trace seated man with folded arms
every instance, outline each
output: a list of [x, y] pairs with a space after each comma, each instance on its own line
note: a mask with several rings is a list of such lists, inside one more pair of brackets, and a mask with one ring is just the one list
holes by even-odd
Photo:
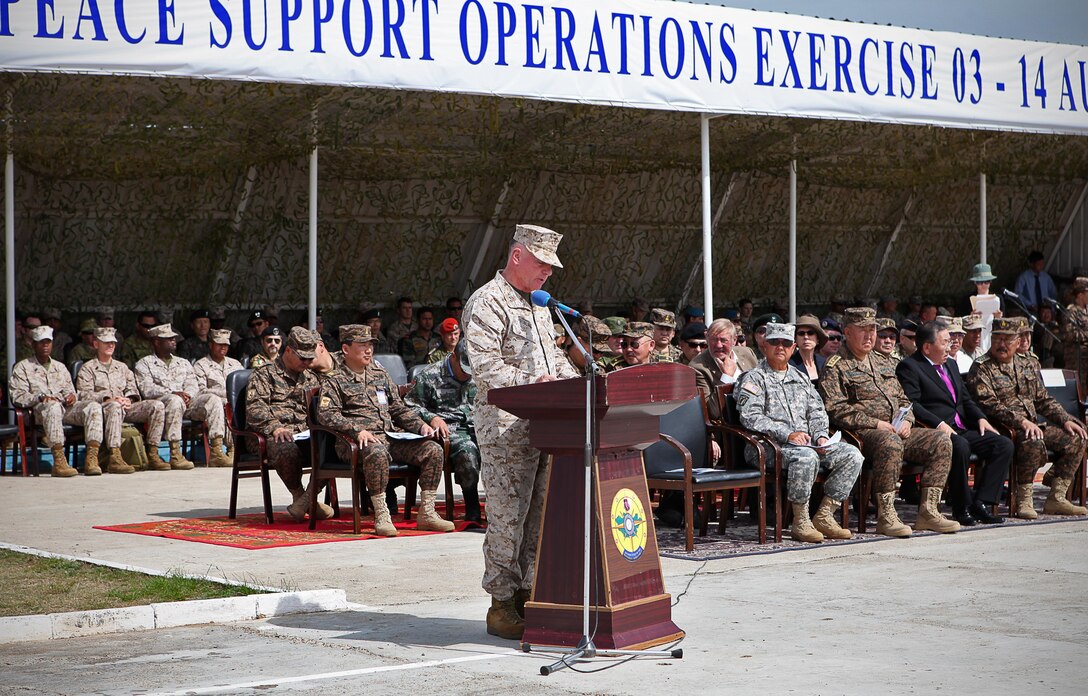
[[146, 424], [148, 461], [151, 469], [168, 470], [171, 466], [159, 457], [158, 446], [163, 434], [165, 419], [165, 405], [159, 400], [142, 401], [133, 371], [123, 362], [114, 358], [117, 346], [116, 328], [96, 328], [95, 335], [96, 357], [84, 363], [77, 377], [77, 386], [81, 399], [96, 401], [102, 405], [105, 441], [109, 451], [108, 473], [130, 473], [135, 470], [123, 460], [121, 452], [123, 422]]
[[1043, 480], [1050, 490], [1043, 509], [1044, 514], [1061, 515], [1087, 515], [1088, 510], [1067, 500], [1066, 495], [1078, 469], [1084, 461], [1088, 435], [1082, 423], [1067, 412], [1047, 391], [1043, 385], [1037, 363], [1029, 358], [1017, 357], [1016, 351], [1019, 341], [1019, 322], [1017, 318], [993, 318], [990, 346], [988, 354], [976, 359], [966, 379], [968, 387], [983, 411], [991, 419], [1016, 434], [1013, 464], [1015, 468], [1017, 509], [1013, 513], [1017, 518], [1037, 519], [1032, 496], [1035, 474], [1047, 460], [1048, 449], [1058, 455]]
[[[343, 361], [339, 367], [322, 380], [317, 418], [322, 425], [355, 439], [360, 447], [359, 456], [375, 516], [375, 533], [381, 536], [397, 536], [385, 498], [391, 464], [394, 459], [418, 467], [421, 502], [417, 517], [417, 530], [450, 532], [454, 529], [453, 523], [441, 518], [435, 510], [436, 493], [443, 472], [443, 447], [431, 438], [435, 429], [426, 423], [401, 399], [398, 389], [384, 368], [373, 359], [375, 339], [367, 325], [354, 324], [340, 327]], [[336, 446], [337, 455], [345, 462], [350, 458], [350, 449], [338, 439]], [[393, 439], [386, 432], [416, 433], [427, 439]]]
[[896, 537], [910, 537], [913, 530], [901, 521], [894, 506], [895, 492], [905, 458], [924, 467], [917, 520], [914, 529], [950, 533], [960, 530], [959, 524], [942, 516], [937, 506], [951, 467], [952, 445], [948, 434], [939, 430], [913, 427], [915, 415], [907, 409], [897, 427], [894, 423], [899, 413], [911, 404], [897, 378], [893, 361], [873, 351], [876, 337], [876, 312], [869, 307], [854, 307], [844, 311], [845, 345], [826, 364], [823, 378], [818, 386], [831, 422], [836, 428], [852, 430], [862, 443], [862, 452], [873, 461], [873, 487], [878, 499], [877, 534]]
[[[696, 383], [702, 393], [707, 405], [708, 415], [712, 421], [720, 421], [722, 417], [716, 394], [716, 387], [720, 384], [733, 384], [738, 380], [742, 373], [755, 367], [758, 361], [752, 349], [736, 346], [736, 333], [734, 325], [730, 319], [715, 319], [706, 330], [708, 348], [695, 357], [689, 364], [696, 372]], [[765, 332], [765, 323], [759, 327]]]
[[78, 400], [70, 373], [62, 362], [51, 357], [53, 342], [53, 329], [48, 326], [37, 326], [29, 331], [34, 355], [16, 363], [10, 377], [10, 398], [15, 407], [32, 409], [35, 421], [43, 428], [45, 443], [50, 447], [53, 459], [52, 477], [74, 477], [78, 472], [68, 464], [64, 452], [65, 438], [63, 424], [84, 426], [86, 447], [85, 475], [98, 475], [102, 473], [97, 459], [103, 434], [102, 407], [94, 400]]
[[[787, 476], [787, 498], [794, 509], [790, 536], [795, 540], [818, 544], [825, 539], [851, 539], [852, 534], [837, 523], [836, 512], [850, 492], [861, 470], [863, 458], [859, 450], [850, 444], [839, 442], [817, 449], [811, 447], [825, 445], [829, 437], [829, 420], [822, 401], [809, 378], [788, 361], [795, 349], [793, 324], [768, 323], [765, 338], [766, 356], [757, 366], [742, 375], [735, 391], [741, 423], [748, 429], [764, 434], [781, 447], [782, 464]], [[823, 485], [824, 495], [816, 514], [809, 520], [809, 503], [817, 473], [822, 470], [828, 473]], [[744, 452], [748, 464], [756, 468], [758, 454], [749, 444]]]
[[[226, 329], [210, 329], [209, 334], [209, 354], [194, 363], [194, 371], [200, 396], [211, 393], [219, 398], [227, 404], [226, 380], [231, 373], [243, 369], [241, 363], [227, 355], [230, 348], [230, 331]], [[232, 464], [234, 456], [234, 441], [228, 428], [224, 430], [224, 441], [228, 449], [225, 456], [226, 465]], [[210, 462], [211, 467], [216, 465]]]
[[[458, 343], [442, 362], [430, 365], [418, 374], [405, 401], [423, 421], [429, 424], [440, 436], [450, 441], [449, 457], [456, 481], [462, 490], [465, 504], [465, 520], [480, 522], [481, 518], [478, 485], [481, 463], [472, 412], [477, 390], [463, 359], [461, 347]], [[445, 321], [457, 321], [451, 318]]]
[[170, 468], [178, 470], [192, 469], [194, 465], [181, 454], [181, 422], [183, 418], [204, 421], [207, 425], [210, 448], [209, 466], [231, 466], [224, 456], [223, 443], [225, 423], [223, 401], [219, 396], [208, 393], [200, 394], [192, 365], [187, 360], [174, 355], [178, 336], [167, 323], [150, 330], [154, 353], [137, 362], [135, 370], [137, 384], [144, 399], [158, 399], [164, 403], [166, 416], [166, 434], [170, 444]]

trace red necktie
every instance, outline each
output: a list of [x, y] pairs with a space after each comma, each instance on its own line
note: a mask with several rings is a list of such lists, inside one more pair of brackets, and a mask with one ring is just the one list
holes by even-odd
[[[935, 364], [934, 366], [952, 397], [954, 404], [957, 401], [956, 396], [955, 389], [943, 365]], [[965, 429], [965, 428], [957, 412], [954, 417], [954, 421], [958, 429]]]

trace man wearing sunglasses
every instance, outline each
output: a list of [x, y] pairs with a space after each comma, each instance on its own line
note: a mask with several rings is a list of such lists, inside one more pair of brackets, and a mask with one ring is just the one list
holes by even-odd
[[261, 310], [257, 310], [250, 315], [247, 324], [250, 334], [235, 344], [232, 349], [231, 356], [244, 363], [246, 358], [250, 358], [262, 352], [262, 334], [271, 324], [265, 313]]
[[134, 369], [137, 362], [147, 356], [153, 354], [154, 350], [149, 331], [160, 323], [155, 312], [145, 310], [140, 313], [137, 318], [135, 333], [126, 340], [121, 351], [120, 359], [127, 364], [130, 369]]
[[708, 349], [708, 344], [706, 334], [706, 326], [700, 322], [693, 322], [685, 325], [680, 334], [679, 347], [682, 355], [679, 361], [682, 364], [688, 365], [701, 353]]
[[621, 335], [622, 339], [620, 345], [624, 363], [621, 367], [627, 367], [655, 363], [659, 361], [654, 353], [655, 343], [653, 338], [655, 329], [653, 324], [645, 322], [628, 322], [627, 326]]
[[872, 351], [876, 340], [876, 311], [867, 307], [854, 307], [844, 313], [845, 343], [840, 352], [828, 360], [819, 388], [832, 424], [837, 428], [851, 430], [861, 440], [863, 453], [873, 462], [873, 488], [878, 498], [877, 534], [896, 537], [910, 537], [913, 530], [901, 521], [894, 506], [896, 488], [905, 458], [924, 467], [921, 483], [921, 496], [915, 529], [949, 533], [959, 531], [959, 524], [942, 516], [937, 506], [951, 467], [952, 445], [949, 435], [941, 430], [913, 427], [915, 419], [909, 408], [911, 404], [897, 378], [894, 362]]
[[890, 318], [878, 317], [876, 321], [877, 323], [877, 338], [874, 348], [875, 351], [898, 363], [903, 357], [898, 347], [899, 331], [895, 321]]
[[[788, 362], [795, 349], [795, 327], [790, 324], [771, 323], [766, 325], [766, 357], [753, 369], [743, 374], [735, 391], [741, 423], [747, 428], [765, 435], [781, 447], [782, 463], [787, 475], [787, 497], [794, 510], [790, 536], [795, 540], [817, 544], [825, 539], [850, 539], [852, 534], [837, 523], [835, 513], [850, 492], [861, 470], [863, 458], [857, 447], [842, 442], [826, 445], [829, 435], [829, 420], [821, 399], [808, 377]], [[822, 501], [815, 515], [810, 520], [809, 503], [817, 472], [827, 471]], [[758, 453], [748, 445], [744, 454], [749, 466], [757, 466]]]

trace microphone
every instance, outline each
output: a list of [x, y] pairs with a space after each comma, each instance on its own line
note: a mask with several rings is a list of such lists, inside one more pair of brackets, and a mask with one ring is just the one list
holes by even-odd
[[1011, 291], [1006, 288], [1002, 291], [1005, 296], [1013, 299], [1019, 301], [1022, 299], [1017, 293]]
[[1044, 301], [1049, 304], [1053, 307], [1057, 309], [1061, 309], [1060, 303], [1056, 300], [1047, 296]]
[[541, 290], [536, 290], [531, 293], [531, 300], [534, 305], [541, 307], [545, 307], [555, 309], [576, 319], [582, 318], [582, 314], [576, 310], [555, 300], [548, 292]]

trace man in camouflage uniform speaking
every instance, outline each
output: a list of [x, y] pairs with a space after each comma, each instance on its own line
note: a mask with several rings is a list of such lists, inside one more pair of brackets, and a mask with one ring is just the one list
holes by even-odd
[[[841, 442], [819, 449], [811, 449], [828, 441], [829, 421], [822, 401], [808, 377], [788, 362], [795, 349], [793, 324], [769, 323], [765, 335], [766, 357], [753, 369], [743, 374], [735, 391], [741, 423], [747, 428], [764, 434], [781, 446], [782, 463], [787, 475], [787, 497], [793, 507], [792, 539], [818, 544], [826, 538], [849, 539], [853, 535], [836, 522], [835, 513], [850, 492], [861, 470], [863, 458], [857, 447]], [[822, 469], [828, 472], [823, 488], [824, 496], [814, 519], [809, 519], [809, 503], [817, 472]], [[749, 446], [744, 454], [750, 465], [756, 465], [757, 452]]]
[[406, 396], [407, 404], [442, 437], [450, 440], [450, 460], [456, 479], [462, 490], [465, 503], [465, 520], [481, 522], [481, 513], [477, 487], [480, 469], [480, 453], [477, 445], [472, 411], [477, 391], [475, 384], [462, 363], [463, 349], [459, 342], [442, 361], [431, 365], [417, 375], [411, 390]]
[[528, 293], [541, 288], [555, 267], [562, 267], [556, 253], [562, 234], [534, 225], [517, 225], [505, 268], [468, 298], [463, 315], [465, 330], [464, 344], [478, 390], [474, 416], [482, 460], [482, 479], [488, 494], [488, 527], [483, 546], [485, 565], [482, 587], [493, 597], [487, 616], [487, 633], [509, 639], [520, 639], [524, 630], [523, 609], [531, 590], [535, 569], [536, 552], [549, 469], [548, 458], [529, 444], [529, 423], [487, 403], [487, 394], [490, 389], [578, 376], [557, 346], [549, 310], [531, 305]]
[[[360, 447], [359, 457], [374, 510], [376, 535], [397, 536], [385, 498], [390, 466], [394, 459], [418, 467], [421, 502], [417, 517], [417, 530], [450, 532], [454, 529], [454, 524], [441, 518], [435, 511], [435, 499], [443, 468], [443, 448], [431, 437], [435, 431], [401, 400], [398, 389], [385, 369], [373, 359], [376, 339], [367, 325], [353, 324], [340, 327], [342, 363], [322, 380], [317, 419], [323, 425], [356, 440]], [[342, 461], [350, 461], [350, 450], [346, 444], [338, 440], [335, 447]], [[392, 439], [389, 432], [417, 433], [425, 439]]]
[[908, 410], [897, 428], [891, 423], [902, 409], [911, 405], [896, 376], [894, 361], [873, 350], [876, 337], [876, 312], [869, 307], [847, 308], [844, 318], [846, 341], [837, 354], [828, 359], [819, 388], [832, 424], [839, 428], [852, 430], [861, 441], [863, 453], [873, 462], [873, 487], [878, 499], [877, 533], [895, 537], [911, 537], [912, 529], [900, 520], [894, 506], [895, 489], [900, 476], [904, 458], [924, 466], [918, 514], [915, 531], [929, 530], [945, 533], [959, 531], [959, 524], [942, 516], [938, 508], [939, 498], [950, 471], [952, 447], [949, 435], [937, 429], [913, 428], [914, 415]]
[[[1048, 448], [1058, 454], [1044, 481], [1051, 489], [1044, 507], [1044, 514], [1067, 515], [1088, 515], [1085, 507], [1073, 505], [1065, 496], [1078, 469], [1084, 460], [1087, 434], [1082, 424], [1067, 412], [1043, 387], [1037, 361], [1016, 355], [1019, 327], [1019, 318], [994, 318], [992, 326], [990, 351], [976, 360], [966, 378], [966, 383], [979, 405], [988, 417], [1014, 433], [1015, 452], [1013, 466], [1015, 471], [1017, 508], [1014, 513], [1018, 518], [1036, 519], [1032, 496], [1035, 473], [1046, 462]], [[1037, 424], [1039, 415], [1057, 426]]]

